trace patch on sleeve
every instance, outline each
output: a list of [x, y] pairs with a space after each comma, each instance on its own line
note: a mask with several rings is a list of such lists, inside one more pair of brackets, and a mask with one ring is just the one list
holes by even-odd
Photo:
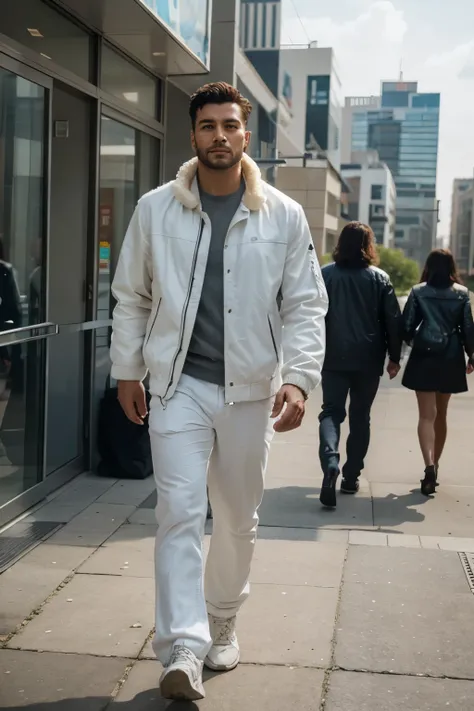
[[318, 268], [316, 254], [314, 247], [312, 243], [310, 243], [308, 247], [308, 254], [310, 265], [311, 270], [316, 277], [318, 273]]

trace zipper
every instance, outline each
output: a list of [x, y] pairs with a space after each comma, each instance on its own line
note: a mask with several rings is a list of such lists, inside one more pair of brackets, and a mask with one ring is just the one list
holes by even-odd
[[205, 224], [203, 219], [201, 219], [200, 227], [194, 252], [191, 268], [191, 272], [187, 295], [186, 298], [181, 319], [180, 327], [178, 347], [173, 358], [170, 376], [167, 388], [161, 402], [166, 404], [166, 397], [173, 382], [175, 368], [177, 360], [181, 352], [184, 338], [185, 323], [193, 286], [198, 254]]
[[160, 298], [158, 304], [149, 333], [145, 343], [145, 347], [147, 345], [150, 339], [152, 332], [154, 328], [161, 304], [162, 298]]
[[278, 351], [276, 343], [270, 318], [270, 317], [267, 313], [267, 318], [271, 337], [275, 354], [276, 360], [277, 360], [277, 364], [279, 364], [279, 358]]

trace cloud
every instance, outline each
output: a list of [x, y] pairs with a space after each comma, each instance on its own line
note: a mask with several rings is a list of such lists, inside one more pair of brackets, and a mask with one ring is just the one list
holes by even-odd
[[473, 78], [474, 74], [474, 40], [460, 45], [440, 54], [434, 54], [429, 57], [426, 62], [426, 67], [439, 69], [442, 75], [457, 76], [460, 78]]
[[290, 40], [295, 43], [306, 43], [308, 39], [317, 41], [322, 46], [330, 46], [335, 47], [345, 42], [366, 41], [382, 45], [387, 42], [392, 43], [401, 43], [407, 30], [407, 25], [402, 11], [397, 10], [391, 0], [378, 0], [371, 4], [367, 11], [363, 12], [353, 20], [337, 23], [330, 17], [319, 18], [301, 15], [301, 21], [290, 14], [285, 17], [283, 28], [284, 41]]
[[301, 22], [294, 14], [290, 14], [292, 7], [288, 2], [283, 20], [282, 43], [306, 44], [309, 40], [316, 40], [319, 47], [332, 47], [335, 51], [336, 63], [346, 95], [378, 93], [382, 79], [398, 78], [403, 41], [408, 28], [403, 12], [397, 9], [391, 0], [377, 0], [353, 18], [338, 23], [331, 17], [304, 16], [300, 10]]

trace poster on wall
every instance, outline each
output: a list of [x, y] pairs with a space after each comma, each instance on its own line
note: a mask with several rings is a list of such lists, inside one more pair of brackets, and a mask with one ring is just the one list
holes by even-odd
[[209, 33], [208, 0], [140, 0], [145, 5], [171, 29], [175, 34], [179, 36], [190, 50], [207, 65], [209, 60]]

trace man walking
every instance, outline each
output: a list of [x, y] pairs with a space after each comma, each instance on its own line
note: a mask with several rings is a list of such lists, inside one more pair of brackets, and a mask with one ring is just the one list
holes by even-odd
[[[324, 355], [324, 320], [328, 300], [305, 217], [300, 206], [262, 181], [258, 167], [245, 153], [251, 138], [246, 125], [252, 106], [233, 86], [219, 83], [204, 86], [191, 97], [192, 144], [197, 157], [181, 167], [176, 180], [144, 196], [139, 202], [124, 241], [113, 287], [117, 304], [113, 319], [112, 376], [119, 381], [119, 398], [127, 417], [139, 424], [147, 413], [142, 381], [149, 369], [152, 399], [149, 423], [157, 492], [156, 582], [157, 586], [155, 654], [165, 667], [160, 683], [163, 697], [190, 700], [203, 698], [202, 663], [214, 670], [230, 670], [240, 662], [235, 615], [249, 594], [249, 576], [264, 485], [264, 475], [273, 431], [286, 432], [301, 425], [307, 396], [319, 382]], [[213, 512], [213, 532], [204, 581], [202, 543], [207, 506], [206, 483]]]
[[377, 259], [374, 234], [369, 226], [353, 221], [344, 227], [334, 253], [334, 263], [325, 266], [322, 271], [329, 298], [329, 308], [326, 318], [327, 344], [322, 378], [323, 404], [320, 416], [320, 460], [324, 476], [320, 498], [321, 503], [327, 507], [336, 507], [336, 484], [339, 473], [339, 451], [340, 427], [346, 416], [346, 401], [349, 394], [349, 434], [347, 442], [347, 459], [343, 469], [341, 492], [354, 495], [359, 489], [359, 478], [369, 446], [371, 408], [377, 393], [387, 353], [389, 357], [387, 372], [392, 380], [399, 372], [402, 342], [400, 307], [388, 275], [375, 266]]

